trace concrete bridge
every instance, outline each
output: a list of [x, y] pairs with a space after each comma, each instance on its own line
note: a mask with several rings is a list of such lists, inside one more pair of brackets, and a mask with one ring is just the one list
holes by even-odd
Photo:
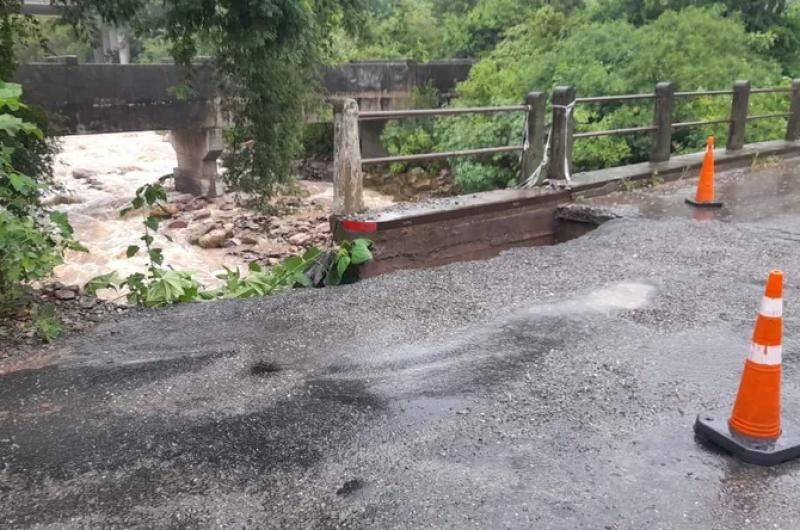
[[[28, 64], [20, 66], [15, 80], [24, 86], [26, 102], [46, 108], [61, 118], [55, 123], [61, 135], [151, 130], [170, 130], [178, 161], [175, 173], [177, 190], [198, 194], [214, 194], [217, 175], [216, 161], [222, 150], [222, 130], [228, 123], [223, 104], [224, 90], [217, 81], [210, 63], [197, 63], [188, 77], [184, 69], [173, 64], [128, 65], [114, 64], [79, 64], [71, 57], [59, 63]], [[407, 108], [416, 88], [434, 87], [443, 99], [451, 98], [457, 83], [466, 79], [474, 61], [470, 60], [438, 61], [424, 64], [406, 60], [349, 63], [321, 71], [322, 84], [328, 97], [336, 99], [349, 98], [357, 100], [362, 108], [376, 111]], [[387, 120], [378, 120], [362, 124], [361, 145], [365, 153], [381, 154], [380, 134]], [[175, 88], [188, 85], [188, 93], [179, 95]]]

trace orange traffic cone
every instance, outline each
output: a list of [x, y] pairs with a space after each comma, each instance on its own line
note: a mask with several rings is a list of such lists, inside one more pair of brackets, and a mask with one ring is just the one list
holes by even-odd
[[757, 318], [749, 355], [746, 361], [737, 397], [727, 424], [723, 419], [725, 413], [700, 415], [695, 422], [695, 431], [699, 437], [713, 442], [746, 462], [763, 465], [772, 465], [800, 456], [800, 431], [792, 429], [787, 433], [782, 430], [781, 419], [782, 336], [783, 322], [783, 274], [779, 270], [770, 273], [760, 311]]
[[705, 156], [701, 170], [700, 177], [695, 197], [694, 199], [686, 199], [687, 203], [695, 207], [714, 208], [722, 207], [723, 203], [715, 200], [715, 171], [714, 148], [714, 136], [709, 136], [707, 140], [707, 147]]
[[770, 274], [761, 308], [758, 315], [752, 340], [750, 355], [746, 361], [738, 393], [729, 422], [730, 429], [741, 435], [756, 439], [776, 440], [781, 434], [780, 400], [782, 365], [782, 330], [783, 326], [782, 307], [783, 275], [778, 271], [774, 271]]

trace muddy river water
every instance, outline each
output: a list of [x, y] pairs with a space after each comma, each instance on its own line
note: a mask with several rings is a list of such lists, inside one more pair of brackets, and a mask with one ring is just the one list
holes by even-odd
[[[95, 276], [116, 270], [124, 275], [145, 269], [144, 257], [126, 258], [126, 248], [137, 243], [142, 234], [142, 214], [121, 218], [119, 212], [132, 198], [137, 188], [171, 173], [175, 162], [175, 153], [166, 134], [154, 132], [128, 133], [64, 137], [55, 167], [55, 181], [60, 191], [49, 199], [56, 208], [68, 213], [78, 239], [89, 249], [89, 253], [70, 252], [65, 261], [55, 272], [56, 280], [69, 285], [82, 285]], [[156, 245], [163, 248], [166, 263], [176, 269], [190, 271], [205, 285], [212, 286], [219, 282], [214, 275], [224, 267], [245, 266], [248, 260], [244, 257], [233, 255], [225, 248], [204, 249], [189, 243], [184, 236], [166, 232], [156, 236]], [[304, 200], [327, 208], [332, 200], [332, 188], [329, 182], [300, 182], [305, 194]], [[392, 203], [388, 197], [370, 191], [365, 198], [371, 207], [379, 207]], [[166, 180], [170, 200], [181, 200], [181, 194], [171, 190], [171, 180]], [[238, 207], [230, 207], [227, 216], [236, 218]], [[228, 197], [219, 200], [231, 202], [232, 198]]]

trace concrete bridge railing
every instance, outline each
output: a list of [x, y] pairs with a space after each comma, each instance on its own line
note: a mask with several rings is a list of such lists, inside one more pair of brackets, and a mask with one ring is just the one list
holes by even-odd
[[[553, 181], [569, 181], [572, 173], [573, 145], [576, 140], [608, 136], [651, 134], [654, 141], [649, 160], [654, 171], [672, 158], [672, 133], [677, 130], [720, 124], [729, 124], [727, 153], [744, 150], [747, 124], [755, 120], [774, 119], [787, 119], [786, 142], [800, 141], [800, 79], [796, 79], [791, 87], [751, 88], [750, 81], [737, 81], [731, 90], [676, 92], [673, 84], [668, 82], [658, 83], [654, 93], [577, 98], [575, 87], [563, 86], [555, 88], [551, 102], [552, 121], [550, 126], [546, 126], [547, 98], [543, 92], [531, 92], [521, 106], [383, 111], [361, 111], [356, 100], [343, 100], [336, 107], [334, 137], [335, 172], [334, 177], [334, 215], [345, 216], [363, 211], [363, 166], [401, 162], [415, 162], [487, 155], [508, 152], [519, 152], [521, 156], [522, 182], [528, 185], [538, 185], [546, 179]], [[523, 144], [448, 152], [364, 158], [360, 146], [358, 123], [368, 121], [497, 112], [516, 112], [527, 113]], [[654, 105], [653, 125], [601, 131], [575, 132], [574, 108], [579, 105], [623, 103], [633, 101], [652, 101]], [[676, 99], [703, 96], [728, 96], [732, 97], [730, 117], [721, 119], [675, 123], [673, 111]], [[785, 93], [790, 99], [786, 112], [757, 115], [749, 115], [750, 94]]]

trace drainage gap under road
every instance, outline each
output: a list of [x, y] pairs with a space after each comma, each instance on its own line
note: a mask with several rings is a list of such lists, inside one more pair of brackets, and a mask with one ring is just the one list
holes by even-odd
[[335, 219], [335, 236], [338, 240], [365, 237], [373, 241], [375, 261], [362, 267], [362, 277], [374, 276], [396, 270], [426, 268], [461, 261], [490, 258], [509, 248], [525, 246], [544, 246], [558, 244], [580, 237], [616, 216], [608, 211], [575, 203], [569, 190], [501, 190], [468, 196], [441, 198], [413, 204], [401, 204], [383, 210], [345, 219]]

